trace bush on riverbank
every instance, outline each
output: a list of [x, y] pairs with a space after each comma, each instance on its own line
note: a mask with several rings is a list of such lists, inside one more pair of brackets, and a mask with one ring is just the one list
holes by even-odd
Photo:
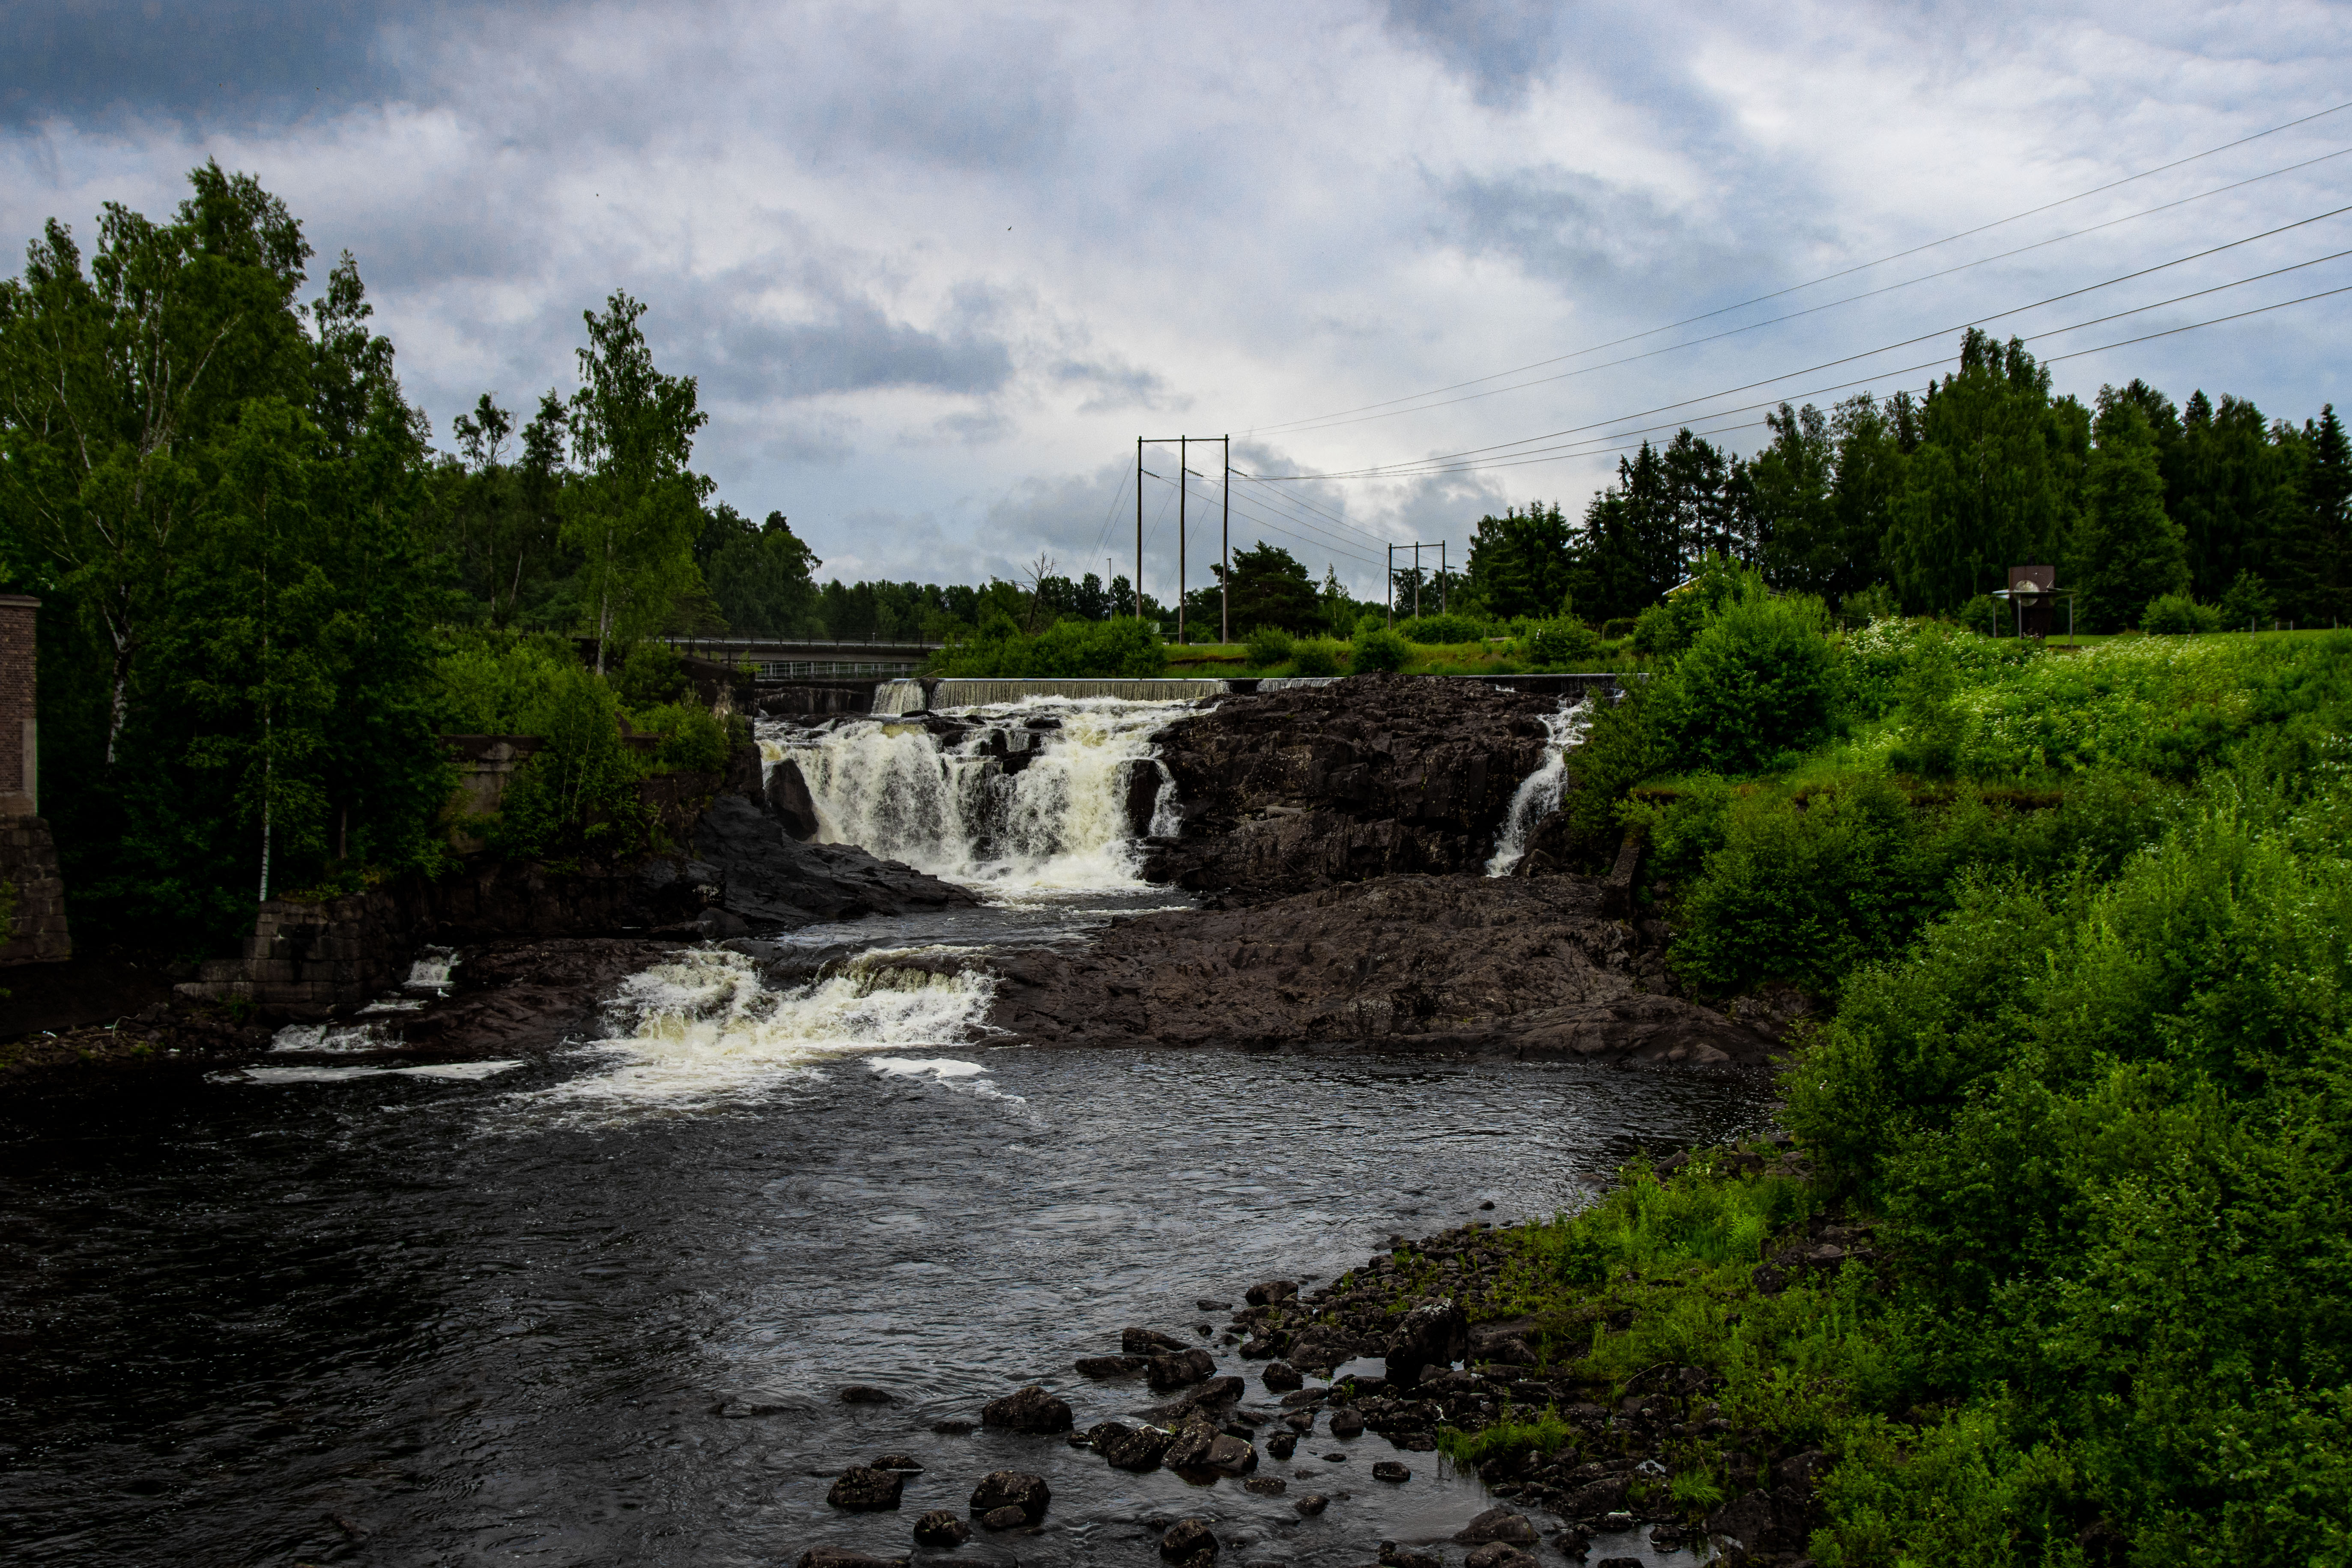
[[949, 677], [1007, 679], [1153, 679], [1166, 673], [1169, 652], [1149, 623], [1130, 617], [1098, 620], [1061, 620], [1034, 637], [1023, 633], [1001, 613], [985, 621], [980, 630], [967, 637], [954, 638], [933, 658], [933, 672]]

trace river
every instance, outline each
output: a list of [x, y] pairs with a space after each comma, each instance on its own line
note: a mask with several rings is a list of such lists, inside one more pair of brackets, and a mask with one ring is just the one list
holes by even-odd
[[[348, 1052], [288, 1049], [173, 1094], [50, 1102], [0, 1123], [0, 1277], [5, 1558], [17, 1563], [777, 1563], [820, 1542], [904, 1556], [916, 1514], [963, 1506], [980, 1475], [1002, 1468], [1043, 1473], [1055, 1499], [1039, 1529], [974, 1539], [952, 1559], [993, 1563], [1156, 1563], [1150, 1521], [1197, 1514], [1213, 1521], [1233, 1562], [1367, 1563], [1381, 1540], [1442, 1542], [1487, 1503], [1476, 1480], [1370, 1434], [1342, 1444], [1319, 1432], [1268, 1473], [1335, 1499], [1317, 1520], [1237, 1486], [1119, 1472], [1059, 1437], [933, 1431], [1027, 1382], [1047, 1383], [1089, 1423], [1135, 1417], [1152, 1399], [1140, 1384], [1089, 1383], [1070, 1369], [1138, 1323], [1192, 1337], [1258, 1278], [1329, 1278], [1400, 1235], [1574, 1207], [1629, 1153], [1752, 1131], [1767, 1114], [1761, 1095], [1718, 1081], [1559, 1065], [1445, 1064], [1387, 1057], [1049, 1051], [992, 1046], [977, 1026], [986, 983], [892, 969], [892, 951], [1079, 937], [1117, 911], [1167, 903], [1086, 846], [1031, 842], [1024, 859], [971, 876], [998, 900], [979, 911], [797, 931], [796, 944], [869, 955], [816, 983], [770, 992], [736, 952], [685, 949], [614, 997], [605, 1037], [526, 1060], [415, 1072]], [[841, 1468], [887, 1452], [919, 1459], [898, 1513], [840, 1514], [824, 1499]], [[1371, 1480], [1371, 1462], [1394, 1456], [1414, 1471], [1402, 1487]], [[848, 1384], [886, 1388], [894, 1404], [843, 1405]], [[1630, 1535], [1593, 1548], [1667, 1563]]]

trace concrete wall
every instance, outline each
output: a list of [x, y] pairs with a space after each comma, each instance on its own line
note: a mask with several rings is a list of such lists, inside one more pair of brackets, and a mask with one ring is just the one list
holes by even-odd
[[0, 817], [37, 816], [37, 673], [36, 619], [39, 600], [24, 595], [0, 595]]

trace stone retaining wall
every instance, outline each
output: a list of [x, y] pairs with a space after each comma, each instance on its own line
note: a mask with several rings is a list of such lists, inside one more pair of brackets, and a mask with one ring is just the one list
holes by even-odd
[[47, 823], [37, 816], [0, 816], [0, 881], [15, 884], [16, 896], [12, 939], [0, 945], [0, 966], [67, 961], [72, 954], [57, 856]]

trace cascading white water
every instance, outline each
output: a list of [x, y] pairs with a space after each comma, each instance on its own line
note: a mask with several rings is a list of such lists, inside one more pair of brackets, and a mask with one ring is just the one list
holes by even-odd
[[764, 758], [771, 765], [788, 758], [797, 765], [815, 803], [821, 842], [853, 844], [937, 876], [1004, 893], [1138, 888], [1139, 816], [1150, 815], [1146, 833], [1173, 832], [1173, 790], [1150, 738], [1190, 703], [1038, 697], [1005, 706], [955, 710], [941, 716], [968, 727], [943, 736], [923, 722], [856, 720], [813, 729], [770, 721], [758, 728]]
[[609, 1071], [584, 1075], [525, 1097], [622, 1118], [662, 1111], [703, 1111], [758, 1100], [774, 1084], [836, 1058], [875, 1051], [964, 1046], [979, 1034], [995, 990], [993, 976], [971, 970], [941, 973], [904, 964], [905, 951], [871, 950], [801, 984], [772, 988], [748, 956], [728, 949], [693, 949], [629, 978], [607, 1010], [609, 1037], [589, 1048], [613, 1059]]
[[1526, 855], [1528, 837], [1536, 826], [1560, 805], [1565, 785], [1567, 752], [1580, 742], [1589, 721], [1582, 700], [1544, 719], [1549, 738], [1542, 761], [1517, 786], [1485, 873], [1489, 877], [1507, 876]]

